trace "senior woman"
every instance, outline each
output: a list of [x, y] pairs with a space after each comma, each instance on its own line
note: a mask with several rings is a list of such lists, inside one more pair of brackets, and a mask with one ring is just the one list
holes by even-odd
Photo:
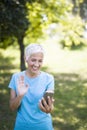
[[17, 110], [17, 114], [15, 123], [14, 128], [14, 130], [53, 130], [52, 119], [51, 114], [50, 114], [53, 108], [53, 98], [51, 99], [48, 95], [48, 104], [46, 101], [43, 97], [45, 92], [48, 91], [54, 91], [54, 77], [50, 74], [41, 70], [42, 64], [43, 64], [44, 54], [44, 50], [41, 44], [29, 44], [25, 49], [25, 60], [27, 64], [27, 69], [23, 71], [15, 73], [12, 76], [9, 84], [10, 92], [10, 109], [13, 110]]

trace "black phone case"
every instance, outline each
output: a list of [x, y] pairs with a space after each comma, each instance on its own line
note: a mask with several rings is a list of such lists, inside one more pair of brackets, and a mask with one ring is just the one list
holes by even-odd
[[[48, 105], [48, 96], [51, 98], [53, 98], [54, 93], [52, 92], [47, 92], [43, 95], [45, 96], [43, 96], [47, 103]], [[42, 103], [44, 107], [43, 101], [42, 99]]]

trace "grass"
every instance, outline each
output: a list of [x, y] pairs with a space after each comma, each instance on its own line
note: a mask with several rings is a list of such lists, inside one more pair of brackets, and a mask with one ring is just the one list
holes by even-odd
[[55, 109], [53, 114], [53, 118], [54, 122], [55, 130], [86, 130], [87, 128], [87, 91], [87, 80], [84, 79], [84, 80], [81, 79], [78, 74], [67, 74], [63, 73], [61, 74], [55, 75], [56, 84], [55, 97]]
[[[53, 74], [55, 78], [55, 93], [54, 98], [55, 96], [54, 110], [52, 114], [53, 119], [53, 123], [55, 130], [87, 130], [87, 59], [86, 57], [87, 53], [87, 49], [76, 51], [71, 51], [65, 50], [67, 51], [62, 50], [57, 47], [57, 44], [44, 44], [45, 49], [47, 50], [46, 57], [44, 64], [43, 69]], [[6, 50], [1, 50], [0, 48], [0, 130], [12, 130], [13, 128], [14, 123], [16, 114], [15, 112], [11, 112], [9, 108], [9, 91], [8, 86], [7, 88], [11, 76], [14, 72], [19, 71], [19, 63], [18, 65], [19, 55], [18, 48], [12, 49], [14, 48], [9, 48]]]

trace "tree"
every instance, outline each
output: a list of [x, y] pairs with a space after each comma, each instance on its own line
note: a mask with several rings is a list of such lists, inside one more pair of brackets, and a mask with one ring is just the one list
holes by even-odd
[[[47, 29], [48, 25], [52, 23], [58, 23], [58, 28], [61, 23], [61, 29], [58, 29], [56, 30], [59, 31], [61, 30], [61, 36], [62, 36], [60, 40], [63, 47], [67, 47], [71, 49], [74, 47], [76, 47], [86, 45], [86, 40], [83, 38], [84, 28], [85, 25], [83, 21], [79, 15], [78, 13], [73, 13], [73, 9], [75, 4], [75, 2], [73, 6], [72, 1], [65, 0], [66, 1], [58, 0], [48, 0], [50, 1], [43, 0], [45, 1], [40, 1], [40, 3], [35, 2], [30, 5], [28, 5], [29, 11], [29, 19], [31, 23], [31, 25], [28, 31], [29, 33], [29, 37], [30, 35], [32, 39], [30, 40], [32, 41], [36, 40], [35, 38], [41, 37], [42, 31], [43, 30]], [[72, 0], [75, 1], [76, 1], [80, 3], [80, 1], [78, 0]], [[34, 21], [35, 19], [35, 23]]]
[[36, 1], [31, 4], [28, 3], [27, 6], [29, 10], [29, 13], [28, 18], [31, 24], [27, 31], [27, 33], [29, 37], [32, 42], [36, 41], [37, 38], [43, 36], [44, 29], [45, 31], [49, 26], [52, 23], [57, 23], [61, 22], [61, 18], [62, 19], [67, 16], [65, 15], [70, 12], [71, 12], [72, 6], [73, 5], [69, 2], [67, 1], [69, 0], [62, 1], [64, 0], [48, 0], [50, 1], [44, 0], [43, 1], [39, 0], [37, 3], [37, 0], [34, 0]]
[[62, 38], [61, 43], [64, 49], [65, 46], [66, 47], [70, 49], [75, 48], [79, 46], [79, 47], [83, 45], [85, 45], [85, 39], [83, 37], [84, 26], [84, 22], [82, 21], [81, 17], [77, 15], [78, 16], [73, 17], [75, 16], [70, 16], [66, 19], [64, 19], [64, 24], [62, 21], [62, 34], [61, 32]]
[[72, 0], [73, 2], [73, 6], [74, 4], [73, 9], [74, 14], [79, 14], [82, 18], [83, 19], [87, 21], [87, 0]]
[[25, 67], [23, 55], [24, 55], [24, 49], [23, 38], [25, 37], [27, 28], [28, 28], [29, 22], [30, 21], [26, 18], [27, 12], [26, 2], [28, 1], [24, 0], [1, 0], [0, 3], [0, 47], [5, 48], [10, 45], [13, 45], [14, 41], [15, 40], [17, 39], [20, 49], [21, 54], [20, 55], [20, 59], [21, 63], [20, 61], [21, 70], [23, 70]]
[[[8, 46], [9, 45], [13, 45], [15, 38], [18, 42], [18, 46], [19, 44], [21, 54], [20, 55], [20, 62], [21, 70], [25, 69], [25, 65], [23, 57], [24, 55], [24, 45], [25, 47], [24, 41], [23, 41], [26, 35], [29, 36], [29, 40], [33, 41], [37, 39], [37, 38], [42, 36], [43, 34], [43, 30], [45, 30], [48, 26], [49, 24], [54, 23], [62, 22], [63, 20], [67, 15], [67, 13], [70, 13], [72, 9], [72, 6], [71, 1], [65, 0], [66, 1], [60, 0], [48, 0], [50, 1], [44, 0], [7, 0], [1, 0], [0, 3], [0, 40], [0, 47], [4, 47], [4, 48]], [[34, 40], [31, 40], [32, 39]]]

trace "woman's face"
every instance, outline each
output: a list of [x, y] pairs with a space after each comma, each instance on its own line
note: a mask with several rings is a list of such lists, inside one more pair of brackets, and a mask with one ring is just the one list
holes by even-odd
[[27, 60], [29, 74], [35, 76], [33, 75], [38, 75], [42, 66], [43, 60], [43, 53], [39, 52], [37, 53], [35, 53], [31, 55], [28, 59], [28, 62]]

